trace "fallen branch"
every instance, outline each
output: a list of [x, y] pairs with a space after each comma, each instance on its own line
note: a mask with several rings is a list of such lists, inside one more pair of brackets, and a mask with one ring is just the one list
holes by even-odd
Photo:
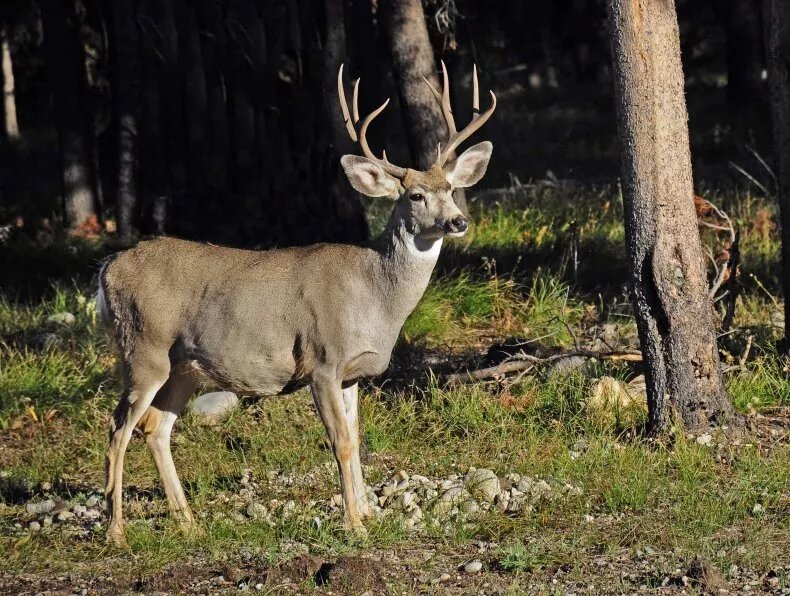
[[642, 362], [642, 353], [636, 350], [614, 351], [600, 351], [580, 349], [570, 351], [560, 353], [545, 357], [539, 357], [527, 354], [522, 352], [497, 365], [481, 369], [451, 374], [444, 377], [444, 381], [448, 384], [473, 382], [491, 379], [498, 379], [512, 373], [524, 371], [564, 359], [574, 357], [594, 358], [600, 360], [629, 361]]

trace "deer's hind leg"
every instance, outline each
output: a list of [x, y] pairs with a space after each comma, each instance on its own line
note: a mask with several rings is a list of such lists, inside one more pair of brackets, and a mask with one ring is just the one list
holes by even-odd
[[196, 371], [188, 365], [180, 365], [171, 370], [168, 380], [157, 393], [152, 403], [145, 412], [138, 424], [146, 438], [146, 442], [153, 456], [172, 514], [180, 520], [185, 530], [193, 529], [193, 517], [173, 461], [170, 444], [173, 425], [188, 401], [202, 381]]
[[134, 429], [162, 386], [167, 381], [170, 370], [170, 364], [167, 353], [141, 349], [126, 365], [126, 388], [110, 422], [109, 441], [105, 464], [106, 474], [105, 494], [110, 514], [110, 520], [107, 537], [109, 542], [119, 545], [125, 544], [122, 510], [122, 484], [124, 456]]

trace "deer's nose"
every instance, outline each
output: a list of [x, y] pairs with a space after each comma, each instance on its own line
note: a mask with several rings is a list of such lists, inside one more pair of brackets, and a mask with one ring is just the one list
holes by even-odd
[[445, 232], [449, 233], [453, 233], [464, 232], [468, 229], [468, 222], [466, 218], [462, 215], [457, 215], [450, 220], [445, 223]]

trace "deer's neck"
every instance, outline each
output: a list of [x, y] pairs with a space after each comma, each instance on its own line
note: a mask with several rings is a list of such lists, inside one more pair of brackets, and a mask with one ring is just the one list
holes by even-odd
[[442, 244], [442, 238], [428, 240], [417, 238], [406, 229], [405, 222], [394, 213], [385, 230], [375, 243], [381, 266], [381, 289], [390, 305], [393, 316], [404, 321], [417, 304], [424, 293], [438, 258]]

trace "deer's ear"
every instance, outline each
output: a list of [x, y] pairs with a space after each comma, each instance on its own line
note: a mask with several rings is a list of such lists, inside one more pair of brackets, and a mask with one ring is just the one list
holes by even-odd
[[399, 184], [398, 180], [387, 173], [376, 163], [364, 157], [353, 155], [344, 155], [341, 159], [341, 164], [352, 187], [362, 194], [371, 197], [394, 197], [398, 195]]
[[472, 146], [462, 153], [450, 167], [446, 174], [446, 178], [453, 188], [466, 188], [475, 184], [480, 181], [486, 172], [493, 148], [492, 142], [485, 141]]

